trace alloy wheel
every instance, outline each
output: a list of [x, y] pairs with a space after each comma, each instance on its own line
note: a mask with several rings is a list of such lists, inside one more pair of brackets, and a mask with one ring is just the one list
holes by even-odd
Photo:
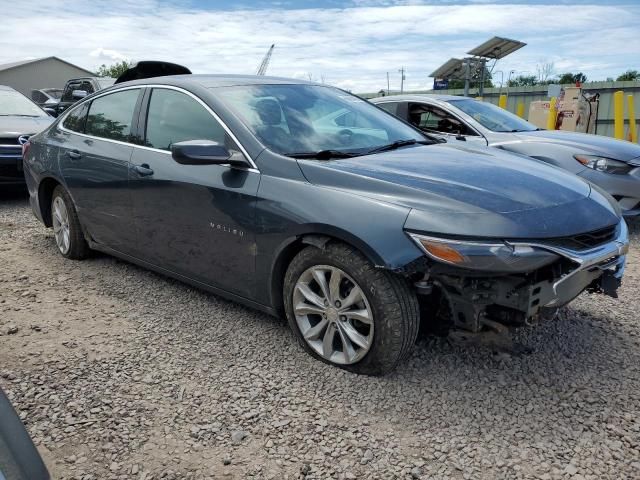
[[303, 337], [307, 343], [316, 353], [332, 363], [347, 365], [357, 363], [367, 354], [373, 344], [374, 328], [373, 313], [365, 294], [358, 284], [342, 270], [334, 266], [316, 265], [305, 270], [297, 281], [293, 293], [293, 309], [297, 324]]
[[61, 253], [66, 254], [69, 252], [70, 246], [70, 231], [68, 210], [64, 201], [59, 195], [53, 201], [52, 215], [54, 235], [55, 237], [56, 243]]

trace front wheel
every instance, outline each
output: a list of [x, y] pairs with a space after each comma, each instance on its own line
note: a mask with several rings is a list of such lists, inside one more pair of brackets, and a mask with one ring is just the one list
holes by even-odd
[[56, 244], [61, 254], [67, 258], [74, 259], [81, 259], [87, 256], [89, 249], [84, 237], [72, 199], [63, 187], [59, 185], [54, 190], [52, 197], [51, 210], [52, 222]]
[[323, 250], [310, 246], [301, 251], [290, 264], [285, 277], [283, 293], [286, 313], [290, 326], [305, 349], [313, 356], [327, 363], [358, 373], [372, 375], [382, 375], [392, 370], [409, 355], [415, 343], [419, 324], [419, 309], [416, 296], [404, 278], [376, 268], [357, 250], [342, 244], [328, 244]]

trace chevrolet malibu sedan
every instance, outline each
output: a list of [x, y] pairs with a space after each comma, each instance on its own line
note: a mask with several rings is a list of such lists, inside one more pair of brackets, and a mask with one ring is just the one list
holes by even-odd
[[543, 130], [511, 113], [487, 102], [480, 102], [469, 98], [446, 95], [403, 95], [371, 99], [375, 104], [426, 132], [448, 142], [488, 146], [523, 155], [529, 156], [564, 169], [598, 185], [616, 199], [625, 217], [640, 216], [640, 145], [597, 135], [560, 131]]
[[68, 259], [82, 259], [94, 248], [275, 315], [284, 314], [303, 347], [315, 358], [357, 373], [379, 375], [394, 369], [412, 351], [421, 319], [446, 322], [448, 328], [479, 332], [501, 325], [521, 325], [544, 310], [564, 305], [585, 290], [615, 295], [623, 273], [628, 243], [627, 228], [613, 199], [579, 178], [538, 162], [494, 150], [437, 143], [412, 127], [358, 97], [332, 87], [294, 80], [265, 77], [178, 75], [124, 82], [85, 98], [28, 143], [24, 161], [33, 212], [47, 226], [53, 228], [57, 249]]

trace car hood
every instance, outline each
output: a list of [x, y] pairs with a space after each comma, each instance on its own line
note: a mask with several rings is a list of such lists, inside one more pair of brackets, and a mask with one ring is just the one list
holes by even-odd
[[346, 159], [323, 161], [300, 160], [299, 164], [306, 178], [313, 184], [345, 190], [412, 209], [406, 226], [411, 229], [455, 235], [496, 237], [533, 238], [560, 236], [590, 231], [617, 223], [619, 219], [608, 200], [590, 188], [589, 184], [577, 177], [538, 161], [487, 148], [469, 148], [441, 144], [406, 148], [395, 151]]
[[47, 116], [39, 117], [4, 116], [0, 116], [0, 137], [4, 137], [38, 133], [51, 124], [55, 119]]
[[540, 131], [520, 132], [514, 134], [519, 139], [528, 142], [538, 142], [553, 143], [565, 146], [574, 147], [577, 153], [587, 153], [596, 155], [600, 155], [626, 162], [635, 159], [640, 159], [640, 145], [599, 135], [563, 131], [553, 130], [538, 130]]

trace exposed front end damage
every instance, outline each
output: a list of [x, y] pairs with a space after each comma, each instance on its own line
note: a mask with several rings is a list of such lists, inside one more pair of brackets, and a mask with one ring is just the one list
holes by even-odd
[[[460, 267], [454, 264], [456, 252], [449, 252], [440, 245], [435, 249], [429, 248], [435, 243], [427, 241], [423, 244], [426, 256], [419, 261], [407, 266], [403, 272], [413, 280], [421, 299], [428, 304], [432, 314], [449, 327], [475, 333], [504, 326], [519, 326], [533, 321], [550, 310], [566, 305], [583, 291], [605, 294], [614, 297], [622, 279], [629, 242], [626, 224], [622, 221], [618, 225], [607, 230], [569, 238], [528, 241], [503, 241], [504, 245], [511, 249], [513, 262], [505, 254], [498, 263], [491, 263], [486, 254], [480, 254], [475, 246], [481, 244], [470, 242], [476, 249], [458, 250], [476, 256], [469, 264], [475, 266], [482, 265], [485, 270]], [[541, 252], [536, 258], [526, 260], [531, 264], [542, 264], [533, 270], [518, 271], [524, 264], [517, 259], [533, 251]], [[497, 246], [482, 244], [490, 251], [496, 252]], [[446, 261], [440, 261], [436, 255], [443, 257]], [[503, 270], [494, 273], [491, 268]], [[431, 238], [417, 235], [419, 239]]]

